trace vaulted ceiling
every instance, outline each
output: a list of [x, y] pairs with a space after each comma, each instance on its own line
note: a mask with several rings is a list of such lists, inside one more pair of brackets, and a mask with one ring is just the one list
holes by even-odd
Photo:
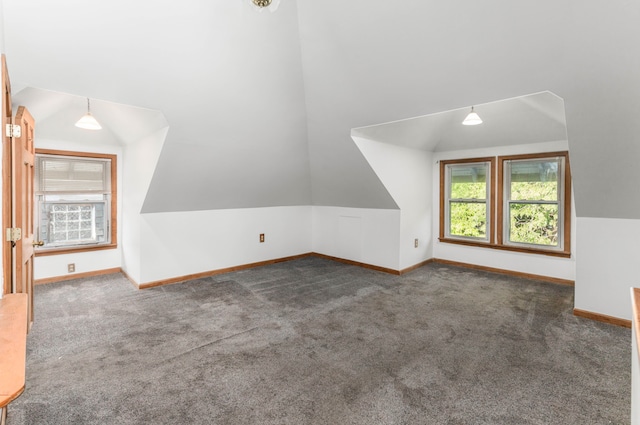
[[[640, 33], [640, 2], [632, 1], [604, 2], [597, 0], [515, 2], [506, 0], [398, 1], [368, 0], [283, 0], [275, 13], [258, 13], [248, 0], [124, 1], [94, 2], [83, 0], [1, 0], [4, 8], [4, 47], [14, 88], [40, 89], [95, 99], [95, 109], [113, 104], [153, 111], [152, 126], [168, 124], [169, 130], [142, 211], [147, 212], [310, 204], [376, 208], [398, 208], [351, 138], [351, 130], [401, 120], [407, 124], [366, 130], [368, 137], [379, 137], [396, 144], [441, 151], [492, 145], [500, 133], [517, 139], [514, 144], [568, 134], [578, 216], [640, 218], [640, 197], [631, 196], [640, 177], [640, 119], [640, 55], [636, 54]], [[551, 96], [535, 104], [518, 101], [490, 118], [503, 120], [505, 126], [486, 127], [476, 136], [462, 137], [453, 116], [470, 106], [541, 93]], [[114, 130], [124, 142], [143, 131], [125, 119], [113, 121]], [[514, 126], [513, 119], [527, 109], [543, 124]], [[60, 134], [63, 111], [48, 124]], [[420, 122], [403, 120], [429, 116]], [[556, 107], [562, 102], [565, 116]]]

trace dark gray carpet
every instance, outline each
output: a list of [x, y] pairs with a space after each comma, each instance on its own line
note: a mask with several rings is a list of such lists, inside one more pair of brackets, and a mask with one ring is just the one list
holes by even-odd
[[630, 330], [573, 317], [573, 288], [430, 263], [402, 278], [312, 257], [185, 283], [138, 291], [119, 274], [36, 287], [36, 320], [28, 342], [27, 390], [9, 407], [10, 424], [562, 424], [628, 424], [630, 415]]

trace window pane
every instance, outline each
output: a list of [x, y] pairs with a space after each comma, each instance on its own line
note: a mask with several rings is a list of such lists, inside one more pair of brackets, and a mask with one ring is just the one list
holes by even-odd
[[482, 238], [486, 238], [486, 218], [487, 208], [485, 203], [472, 203], [450, 202], [450, 236], [460, 236]]
[[481, 164], [477, 164], [451, 167], [450, 171], [451, 185], [451, 199], [486, 199], [487, 164]]
[[510, 196], [510, 200], [535, 200], [558, 201], [558, 173], [560, 160], [556, 159], [551, 160], [515, 161], [511, 161], [510, 166], [511, 173], [510, 178], [511, 183]]
[[41, 229], [40, 234], [41, 238], [49, 247], [105, 242], [105, 228], [104, 213], [105, 202], [85, 204], [43, 203], [44, 209], [40, 223]]
[[509, 238], [510, 242], [534, 244], [549, 246], [558, 246], [558, 206], [547, 204], [532, 204], [510, 203], [509, 207], [510, 211], [510, 229]]

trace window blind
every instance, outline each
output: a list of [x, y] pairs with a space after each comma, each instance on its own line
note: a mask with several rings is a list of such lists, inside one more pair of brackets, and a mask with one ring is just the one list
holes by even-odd
[[83, 193], [110, 193], [110, 172], [111, 168], [110, 159], [98, 159], [52, 156], [39, 155], [36, 165], [38, 178], [35, 189], [38, 194], [64, 193], [68, 194]]

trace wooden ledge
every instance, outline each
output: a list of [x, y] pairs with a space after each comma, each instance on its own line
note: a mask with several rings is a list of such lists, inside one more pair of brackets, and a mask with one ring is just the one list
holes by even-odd
[[640, 356], [640, 288], [631, 288], [632, 314], [632, 327], [635, 333], [636, 337], [636, 343], [638, 347], [639, 358]]
[[0, 299], [0, 408], [4, 408], [24, 391], [25, 385], [27, 320], [28, 294], [9, 294]]

